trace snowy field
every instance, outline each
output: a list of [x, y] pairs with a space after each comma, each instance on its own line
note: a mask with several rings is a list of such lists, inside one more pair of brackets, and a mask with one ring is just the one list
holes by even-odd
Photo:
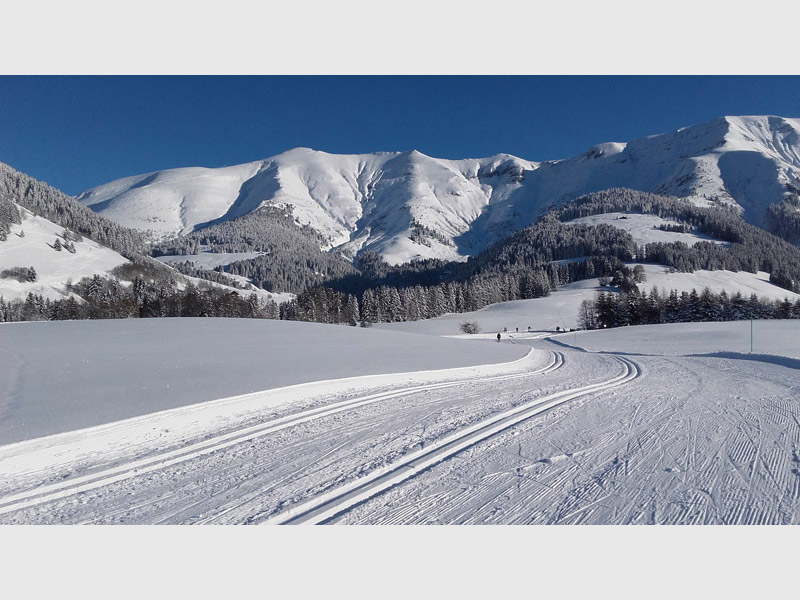
[[[707, 354], [749, 354], [751, 341], [751, 321], [738, 321], [723, 324], [713, 323], [683, 323], [617, 328], [600, 331], [582, 331], [553, 336], [553, 340], [581, 348], [591, 352], [610, 352], [670, 356], [687, 356]], [[769, 360], [764, 355], [800, 360], [800, 323], [795, 320], [755, 320], [752, 327], [753, 356], [744, 357], [753, 360]], [[800, 367], [794, 360], [784, 360], [783, 363]]]
[[[554, 332], [556, 327], [565, 328], [577, 328], [578, 311], [582, 300], [594, 300], [595, 293], [607, 288], [601, 288], [598, 279], [589, 279], [562, 286], [548, 297], [494, 304], [475, 312], [444, 315], [434, 319], [412, 322], [377, 324], [373, 327], [390, 330], [439, 335], [460, 335], [459, 325], [467, 321], [477, 322], [482, 333], [502, 332], [506, 329], [513, 335], [519, 327], [519, 333], [527, 332], [529, 327], [534, 331]], [[676, 289], [680, 292], [695, 289], [700, 293], [705, 286], [716, 292], [725, 289], [730, 296], [740, 291], [747, 299], [753, 293], [760, 297], [778, 300], [789, 298], [793, 303], [800, 296], [770, 283], [768, 274], [763, 272], [756, 273], [700, 270], [693, 273], [669, 273], [668, 269], [660, 265], [644, 264], [646, 282], [639, 284], [640, 290], [648, 293], [654, 287], [664, 290]]]
[[[405, 484], [376, 497], [333, 519], [339, 523], [654, 524], [797, 524], [800, 520], [800, 410], [798, 360], [765, 361], [764, 357], [741, 354], [734, 358], [665, 356], [663, 348], [653, 347], [638, 327], [611, 332], [593, 332], [577, 337], [577, 344], [644, 353], [626, 356], [639, 366], [639, 375], [623, 387], [578, 401], [465, 450], [457, 460], [444, 461]], [[731, 324], [706, 324], [702, 336], [670, 326], [663, 341], [686, 354], [703, 354], [715, 345], [710, 336], [735, 337]], [[601, 352], [565, 352], [566, 366], [575, 361], [586, 369], [615, 355], [606, 349]], [[786, 356], [798, 353], [794, 342], [781, 351], [777, 340], [772, 350]], [[799, 322], [776, 324], [792, 331], [785, 341], [800, 334]], [[583, 381], [589, 373], [581, 372], [574, 376]]]
[[466, 322], [477, 322], [481, 332], [488, 333], [503, 332], [504, 328], [513, 334], [518, 327], [520, 333], [527, 332], [528, 326], [534, 331], [555, 331], [555, 327], [573, 328], [577, 326], [578, 309], [583, 299], [593, 299], [596, 292], [602, 290], [597, 279], [592, 279], [572, 283], [561, 287], [547, 297], [527, 300], [519, 300], [491, 305], [477, 311], [466, 313], [447, 314], [433, 319], [395, 323], [378, 323], [372, 327], [388, 330], [447, 336], [461, 334], [460, 324]]
[[[118, 400], [139, 403], [140, 416], [85, 429], [0, 446], [0, 523], [101, 523], [642, 524], [793, 524], [800, 522], [800, 370], [798, 321], [755, 321], [755, 354], [749, 354], [749, 323], [680, 324], [561, 334], [548, 339], [522, 335], [503, 343], [452, 340], [342, 327], [266, 322], [291, 329], [297, 346], [279, 344], [287, 362], [259, 361], [264, 377], [287, 369], [315, 379], [359, 361], [356, 355], [342, 356], [340, 340], [326, 345], [325, 329], [358, 339], [363, 362], [383, 361], [399, 369], [430, 368], [433, 355], [441, 367], [467, 364], [464, 356], [507, 363], [419, 375], [313, 383], [182, 406], [150, 414], [136, 385], [196, 385], [186, 401], [233, 393], [214, 379], [258, 381], [251, 355], [265, 344], [247, 337], [251, 321], [226, 345], [220, 331], [208, 328], [224, 320], [185, 319], [189, 339], [215, 338], [227, 366], [186, 371], [199, 353], [172, 331], [153, 360], [135, 343], [103, 340], [102, 323], [66, 324], [96, 326], [94, 347], [117, 343], [137, 356], [104, 357], [85, 352], [71, 371], [63, 358], [60, 385], [38, 383], [18, 367], [16, 381], [40, 387], [19, 397], [37, 400], [41, 416], [62, 410], [64, 391], [84, 385], [83, 372], [108, 374], [105, 400], [118, 411]], [[11, 347], [46, 339], [59, 342], [49, 335], [17, 337]], [[55, 351], [38, 361], [57, 373]], [[176, 368], [171, 343], [175, 354], [187, 353], [187, 364]], [[251, 360], [241, 372], [232, 357]], [[103, 394], [94, 392], [91, 407], [96, 410]], [[15, 327], [2, 327], [4, 341]], [[271, 341], [286, 340], [277, 329]], [[362, 365], [351, 374], [370, 372]]]
[[91, 426], [171, 408], [307, 382], [370, 375], [453, 368], [512, 361], [523, 357], [526, 349], [511, 346], [395, 334], [379, 330], [286, 321], [188, 318], [16, 323], [0, 324], [0, 355], [4, 368], [0, 383], [0, 444]]
[[582, 224], [595, 226], [602, 224], [607, 224], [629, 232], [638, 246], [658, 242], [664, 243], [681, 242], [691, 246], [700, 241], [712, 241], [720, 245], [727, 246], [729, 244], [698, 233], [684, 233], [661, 230], [657, 228], [662, 225], [680, 225], [677, 221], [666, 220], [654, 215], [633, 213], [612, 212], [578, 218], [567, 222], [569, 224]]

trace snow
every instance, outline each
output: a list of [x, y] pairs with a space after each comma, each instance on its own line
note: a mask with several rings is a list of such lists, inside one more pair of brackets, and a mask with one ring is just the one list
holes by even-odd
[[740, 321], [723, 324], [715, 323], [682, 323], [616, 328], [600, 331], [584, 331], [554, 336], [554, 340], [592, 352], [615, 352], [624, 349], [627, 353], [665, 356], [687, 356], [713, 354], [729, 357], [739, 355], [752, 360], [768, 362], [770, 357], [784, 357], [797, 360], [785, 360], [781, 363], [800, 369], [800, 345], [797, 341], [800, 324], [797, 320], [755, 320], [753, 324], [753, 355], [750, 355], [751, 331], [751, 321]]
[[[0, 447], [0, 523], [283, 523], [298, 520], [351, 524], [797, 524], [800, 505], [797, 478], [800, 444], [797, 343], [800, 321], [755, 322], [765, 344], [752, 355], [741, 349], [744, 323], [675, 324], [567, 334], [548, 339], [516, 340], [516, 344], [461, 343], [460, 347], [534, 349], [523, 360], [459, 378], [438, 377], [410, 382], [384, 380], [374, 388], [302, 385], [275, 391], [282, 399], [260, 393], [182, 407], [86, 429]], [[408, 336], [390, 334], [403, 345]]]
[[296, 322], [243, 319], [170, 318], [95, 321], [12, 323], [0, 324], [0, 353], [6, 366], [0, 385], [0, 444], [92, 426], [153, 412], [212, 400], [314, 381], [435, 369], [446, 369], [512, 361], [524, 357], [526, 349], [512, 346], [441, 339], [369, 329]]
[[519, 174], [537, 167], [535, 163], [504, 154], [478, 159], [449, 160], [432, 158], [417, 151], [350, 155], [336, 155], [304, 148], [297, 148], [260, 161], [218, 169], [181, 168], [167, 170], [118, 180], [86, 191], [76, 199], [94, 210], [126, 226], [148, 231], [156, 237], [188, 232], [214, 219], [227, 220], [249, 213], [265, 203], [290, 207], [296, 220], [315, 229], [327, 240], [322, 249], [338, 247], [349, 254], [365, 248], [381, 253], [392, 265], [422, 258], [460, 259], [481, 249], [487, 242], [468, 236], [457, 243], [442, 243], [434, 240], [424, 244], [411, 242], [412, 222], [419, 222], [450, 241], [470, 232], [470, 224], [481, 216], [490, 202], [499, 202], [520, 187]]
[[231, 203], [235, 201], [243, 183], [254, 176], [258, 171], [261, 163], [253, 162], [235, 166], [212, 169], [194, 167], [166, 170], [121, 179], [83, 192], [77, 200], [97, 212], [124, 225], [152, 233], [156, 238], [175, 233], [188, 233], [199, 223], [209, 222], [225, 214]]
[[[770, 355], [749, 355], [742, 347], [750, 323], [701, 323], [633, 327], [556, 336], [565, 352], [567, 368], [573, 359], [584, 369], [595, 369], [621, 353], [641, 366], [642, 372], [630, 383], [511, 428], [460, 453], [458, 460], [444, 461], [398, 487], [354, 507], [331, 521], [335, 523], [408, 524], [452, 523], [513, 524], [796, 524], [799, 498], [797, 483], [799, 427], [794, 416], [800, 408], [795, 389], [800, 361], [788, 357], [797, 356], [798, 321], [755, 322]], [[703, 355], [727, 347], [734, 351], [711, 356]], [[587, 373], [572, 372], [577, 381], [587, 381]]]
[[[211, 286], [229, 292], [234, 292], [241, 296], [246, 297], [255, 294], [259, 301], [272, 301], [278, 304], [291, 300], [297, 296], [293, 293], [285, 292], [275, 293], [266, 291], [254, 285], [248, 278], [241, 276], [226, 273], [225, 276], [238, 282], [243, 287], [235, 287], [222, 284], [201, 278], [181, 274], [180, 277], [187, 282], [190, 282], [197, 287], [202, 288], [206, 286]], [[181, 290], [185, 289], [186, 285], [183, 281], [179, 281], [176, 287]]]
[[[218, 266], [224, 266], [237, 261], [255, 258], [264, 254], [259, 252], [222, 253], [203, 252], [199, 254], [185, 255], [166, 255], [157, 257], [158, 260], [168, 265], [189, 261], [194, 262], [196, 267], [211, 270]], [[196, 285], [202, 284], [206, 285], [210, 283], [216, 287], [246, 295], [254, 292], [260, 300], [271, 300], [279, 304], [295, 298], [296, 294], [285, 292], [275, 293], [264, 290], [254, 285], [251, 280], [243, 276], [225, 273], [226, 277], [234, 280], [245, 287], [241, 289], [210, 282], [199, 278], [184, 276]]]
[[745, 271], [735, 272], [720, 270], [713, 271], [699, 270], [692, 273], [670, 273], [668, 268], [660, 265], [644, 265], [647, 281], [638, 285], [640, 290], [648, 292], [655, 286], [661, 291], [675, 289], [679, 292], [690, 292], [694, 289], [700, 292], [706, 287], [717, 293], [724, 290], [730, 295], [739, 292], [748, 299], [751, 294], [755, 294], [759, 297], [774, 300], [782, 300], [786, 298], [793, 302], [800, 299], [800, 295], [770, 283], [768, 273], [761, 271], [754, 274]]
[[[114, 268], [129, 261], [117, 253], [86, 238], [79, 242], [73, 242], [77, 251], [73, 254], [64, 249], [57, 251], [52, 247], [57, 237], [64, 243], [62, 236], [64, 228], [30, 212], [26, 209], [20, 208], [23, 220], [21, 225], [14, 224], [6, 242], [0, 242], [0, 271], [14, 267], [34, 267], [38, 276], [36, 282], [22, 282], [9, 278], [0, 278], [0, 293], [6, 300], [23, 299], [31, 292], [53, 300], [62, 299], [70, 295], [65, 288], [67, 281], [77, 282], [82, 278], [99, 274], [107, 277]], [[18, 235], [24, 230], [24, 238]]]
[[[0, 278], [0, 295], [6, 300], [24, 299], [28, 293], [38, 294], [47, 299], [58, 300], [74, 295], [66, 291], [66, 284], [97, 274], [103, 277], [111, 277], [113, 269], [130, 261], [119, 254], [87, 238], [75, 243], [76, 253], [72, 254], [66, 250], [56, 251], [52, 246], [57, 237], [64, 243], [62, 235], [65, 228], [19, 207], [24, 220], [21, 225], [14, 224], [6, 242], [0, 242], [0, 271], [14, 267], [34, 267], [37, 274], [36, 282], [21, 282], [12, 278]], [[271, 293], [254, 286], [244, 277], [228, 275], [248, 288], [244, 290], [192, 277], [181, 276], [196, 285], [210, 285], [241, 294], [255, 293], [260, 300], [272, 300], [279, 304], [292, 299], [296, 295], [289, 293]], [[204, 253], [196, 256], [199, 263], [211, 265], [217, 260], [230, 261], [253, 257], [259, 253], [247, 253], [218, 255]], [[175, 261], [195, 259], [191, 254], [186, 256], [162, 257], [165, 264]], [[18, 235], [24, 230], [24, 238]]]

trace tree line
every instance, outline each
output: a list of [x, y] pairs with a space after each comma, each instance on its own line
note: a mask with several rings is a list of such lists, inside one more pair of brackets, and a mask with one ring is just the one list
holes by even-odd
[[760, 298], [755, 294], [745, 297], [739, 291], [731, 296], [725, 290], [716, 293], [707, 288], [698, 293], [696, 289], [680, 292], [674, 289], [665, 294], [654, 287], [649, 293], [634, 291], [616, 293], [610, 292], [598, 292], [593, 300], [584, 300], [581, 304], [578, 315], [578, 326], [583, 329], [597, 329], [635, 325], [687, 322], [712, 322], [754, 319], [800, 319], [800, 299], [792, 303], [787, 297], [783, 300], [771, 300]]
[[[699, 207], [678, 199], [624, 189], [614, 189], [591, 194], [549, 211], [533, 225], [515, 233], [462, 263], [432, 259], [391, 266], [375, 253], [362, 251], [351, 264], [339, 255], [319, 251], [320, 235], [298, 225], [284, 209], [268, 207], [236, 220], [217, 223], [196, 232], [155, 246], [154, 254], [191, 254], [210, 247], [224, 252], [261, 251], [264, 255], [206, 272], [205, 278], [227, 283], [226, 273], [248, 277], [265, 290], [296, 290], [297, 298], [278, 307], [274, 302], [260, 303], [255, 296], [221, 290], [210, 285], [185, 285], [174, 272], [151, 258], [137, 256], [131, 264], [118, 267], [111, 279], [87, 278], [69, 288], [78, 298], [49, 301], [32, 294], [23, 301], [3, 302], [3, 320], [18, 320], [35, 314], [42, 318], [99, 318], [179, 316], [242, 316], [356, 324], [425, 319], [448, 313], [471, 312], [493, 303], [546, 296], [565, 283], [596, 277], [613, 278], [626, 302], [639, 295], [635, 284], [636, 270], [626, 269], [624, 262], [658, 262], [686, 272], [697, 269], [768, 270], [774, 283], [795, 290], [800, 280], [800, 249], [742, 221], [734, 211], [723, 206]], [[691, 246], [682, 243], [637, 245], [628, 233], [611, 225], [590, 226], [567, 223], [572, 219], [604, 212], [642, 212], [676, 220], [675, 230], [700, 232], [727, 242], [726, 246], [704, 241]], [[65, 200], [31, 184], [36, 196], [50, 196], [56, 205]], [[15, 216], [0, 203], [0, 226]], [[199, 271], [188, 263], [179, 268], [196, 276]], [[14, 175], [1, 181], [16, 181], [17, 194], [23, 179]], [[636, 304], [632, 314], [651, 314]], [[29, 276], [21, 271], [14, 276]]]
[[73, 295], [67, 298], [52, 300], [30, 292], [25, 299], [6, 301], [0, 295], [0, 322], [57, 320], [178, 317], [279, 318], [280, 312], [277, 304], [270, 300], [260, 301], [255, 293], [245, 295], [203, 283], [196, 285], [190, 282], [181, 287], [165, 281], [147, 281], [140, 275], [127, 285], [116, 278], [106, 278], [96, 275], [90, 278], [84, 278], [68, 288]]

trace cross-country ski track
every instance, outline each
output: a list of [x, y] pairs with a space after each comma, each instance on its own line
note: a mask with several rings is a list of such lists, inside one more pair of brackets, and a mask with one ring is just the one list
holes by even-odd
[[549, 357], [543, 366], [525, 372], [513, 372], [503, 375], [478, 377], [468, 383], [459, 380], [404, 387], [378, 392], [334, 402], [253, 425], [231, 430], [175, 449], [122, 463], [115, 466], [94, 471], [88, 474], [69, 477], [57, 482], [6, 495], [0, 497], [0, 515], [63, 499], [136, 477], [141, 477], [149, 473], [243, 444], [297, 425], [379, 402], [386, 402], [414, 394], [476, 384], [494, 384], [549, 373], [560, 368], [564, 362], [563, 352], [549, 352]]
[[624, 368], [622, 373], [608, 380], [591, 385], [559, 392], [527, 402], [508, 411], [489, 418], [436, 442], [426, 448], [412, 453], [385, 468], [347, 486], [343, 490], [324, 495], [266, 522], [277, 524], [289, 523], [298, 524], [305, 523], [316, 524], [321, 523], [376, 494], [413, 476], [418, 472], [452, 456], [464, 449], [554, 407], [584, 395], [609, 389], [625, 383], [638, 376], [640, 371], [635, 362], [622, 358], [617, 358]]

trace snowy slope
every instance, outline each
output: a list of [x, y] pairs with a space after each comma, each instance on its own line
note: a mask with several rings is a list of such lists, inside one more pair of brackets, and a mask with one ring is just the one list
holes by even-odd
[[771, 116], [721, 117], [709, 122], [627, 142], [601, 144], [574, 158], [540, 163], [537, 169], [525, 174], [524, 185], [499, 212], [486, 214], [487, 223], [506, 220], [514, 227], [527, 226], [531, 214], [536, 214], [544, 207], [592, 192], [614, 187], [620, 187], [686, 198], [697, 204], [707, 204], [709, 199], [738, 207], [747, 221], [762, 226], [766, 207], [800, 188], [800, 120]]
[[[87, 238], [74, 243], [77, 252], [73, 254], [64, 249], [57, 251], [52, 247], [57, 237], [63, 245], [64, 228], [40, 216], [35, 216], [26, 209], [19, 207], [23, 223], [11, 225], [11, 232], [6, 241], [0, 241], [0, 271], [14, 267], [34, 267], [38, 276], [36, 282], [20, 282], [12, 278], [0, 278], [0, 295], [7, 300], [25, 298], [29, 292], [54, 300], [66, 298], [69, 294], [64, 287], [68, 281], [78, 282], [81, 278], [95, 275], [108, 276], [111, 270], [129, 261], [119, 254]], [[24, 231], [24, 237], [19, 236]]]
[[254, 176], [259, 169], [260, 163], [250, 163], [242, 165], [214, 169], [196, 168], [174, 169], [121, 179], [102, 186], [102, 193], [96, 188], [83, 193], [77, 198], [80, 202], [106, 217], [130, 227], [159, 234], [166, 233], [185, 233], [192, 230], [195, 225], [210, 221], [224, 214], [244, 181]]
[[351, 255], [364, 247], [382, 254], [391, 264], [429, 257], [452, 259], [476, 254], [488, 244], [532, 223], [544, 209], [583, 194], [616, 186], [683, 197], [701, 205], [712, 200], [738, 207], [749, 222], [763, 224], [765, 207], [800, 189], [800, 120], [769, 116], [722, 117], [710, 122], [623, 143], [603, 143], [574, 158], [538, 163], [503, 154], [480, 159], [450, 160], [432, 158], [417, 151], [338, 156], [301, 147], [264, 160], [231, 167], [171, 169], [123, 179], [87, 190], [77, 199], [94, 210], [129, 227], [148, 231], [156, 237], [187, 233], [211, 221], [235, 219], [266, 203], [291, 207], [297, 221], [311, 226], [326, 238], [325, 250], [337, 246]]
[[[12, 277], [0, 277], [0, 297], [7, 301], [25, 298], [30, 292], [39, 295], [46, 299], [57, 300], [74, 295], [66, 290], [66, 285], [97, 274], [103, 277], [112, 277], [113, 269], [130, 261], [118, 253], [85, 237], [80, 241], [73, 241], [76, 251], [73, 255], [65, 249], [56, 252], [53, 245], [57, 238], [64, 244], [63, 233], [65, 228], [39, 216], [35, 216], [28, 210], [17, 205], [22, 217], [22, 224], [11, 224], [11, 230], [6, 241], [0, 241], [0, 272], [16, 267], [34, 267], [38, 278], [34, 282], [20, 281]], [[238, 280], [246, 289], [245, 293], [255, 293], [262, 300], [272, 300], [279, 303], [292, 299], [294, 294], [268, 292], [254, 286], [244, 277], [229, 275], [233, 279]], [[232, 292], [243, 293], [239, 289], [188, 276], [180, 276], [196, 285], [213, 285]], [[235, 254], [223, 255], [204, 255], [200, 257], [209, 256], [208, 262], [213, 264], [224, 256], [234, 260], [238, 259]], [[167, 257], [179, 262], [186, 260], [198, 260], [195, 256], [182, 257]], [[173, 261], [161, 260], [167, 264]]]
[[[498, 190], [500, 197], [519, 186], [520, 173], [536, 165], [507, 155], [456, 161], [435, 159], [418, 152], [336, 155], [298, 148], [259, 162], [218, 169], [173, 169], [119, 180], [84, 192], [77, 200], [101, 214], [128, 226], [150, 232], [155, 237], [186, 233], [215, 219], [228, 220], [247, 214], [265, 203], [291, 207], [298, 223], [310, 225], [327, 239], [326, 248], [339, 247], [352, 254], [365, 247], [380, 253], [393, 263], [428, 257], [457, 258], [463, 255], [450, 240], [466, 232]], [[416, 222], [436, 232], [436, 237], [428, 236], [425, 243], [415, 243], [409, 240]]]
[[663, 225], [677, 225], [677, 222], [666, 220], [654, 215], [634, 213], [605, 213], [576, 219], [566, 222], [570, 224], [582, 224], [595, 226], [602, 224], [608, 224], [628, 232], [632, 237], [637, 245], [645, 245], [649, 243], [664, 243], [681, 242], [691, 246], [701, 241], [712, 241], [719, 245], [728, 247], [729, 243], [713, 239], [701, 233], [665, 231], [658, 228]]

